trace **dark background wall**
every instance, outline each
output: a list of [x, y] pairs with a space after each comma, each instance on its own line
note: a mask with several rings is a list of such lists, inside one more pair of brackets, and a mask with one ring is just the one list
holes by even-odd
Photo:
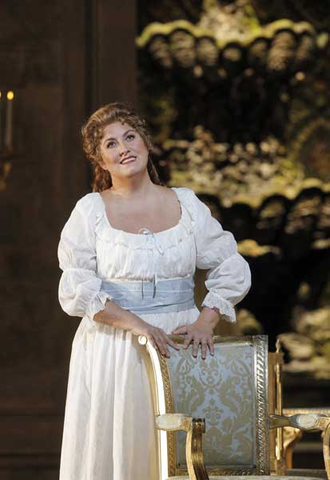
[[109, 101], [120, 100], [135, 101], [135, 3], [128, 0], [106, 2], [102, 1], [57, 0], [52, 2], [4, 0], [0, 7], [0, 91], [15, 91], [14, 108], [14, 157], [5, 188], [0, 194], [0, 310], [1, 314], [0, 349], [0, 474], [1, 480], [32, 479], [57, 479], [67, 378], [71, 343], [78, 321], [65, 315], [58, 304], [57, 291], [60, 274], [57, 257], [57, 246], [61, 229], [76, 201], [90, 190], [90, 171], [81, 149], [80, 126], [93, 109]]

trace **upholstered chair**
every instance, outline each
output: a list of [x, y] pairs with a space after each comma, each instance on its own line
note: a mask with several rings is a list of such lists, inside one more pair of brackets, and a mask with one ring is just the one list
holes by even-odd
[[[269, 415], [268, 390], [268, 345], [266, 335], [252, 337], [215, 337], [214, 356], [208, 355], [205, 360], [192, 357], [192, 348], [176, 350], [172, 349], [170, 358], [165, 358], [147, 342], [146, 337], [140, 337], [140, 343], [145, 344], [151, 358], [150, 378], [154, 397], [159, 450], [159, 480], [189, 480], [226, 479], [229, 475], [231, 479], [248, 476], [269, 476], [271, 463], [270, 446], [270, 429], [287, 426], [308, 430], [317, 429], [324, 431], [325, 457], [329, 480], [330, 474], [329, 444], [330, 430], [330, 419], [320, 414], [298, 415], [288, 417], [278, 414], [278, 402], [273, 401], [277, 391], [272, 391], [273, 414]], [[183, 342], [182, 337], [171, 336], [173, 340], [181, 346]], [[278, 440], [273, 436], [273, 446]], [[278, 479], [287, 477], [277, 475]]]
[[[325, 471], [320, 469], [297, 468], [293, 466], [293, 458], [294, 448], [298, 442], [302, 439], [304, 432], [297, 428], [284, 427], [283, 429], [278, 429], [278, 431], [283, 430], [283, 461], [285, 474], [292, 476], [316, 476], [320, 478], [327, 479], [327, 475]], [[284, 408], [282, 413], [286, 416], [313, 414], [327, 416], [330, 420], [330, 408]], [[329, 448], [323, 438], [323, 446], [324, 456], [330, 456]], [[322, 435], [323, 431], [321, 429], [321, 436], [320, 441], [322, 441]]]
[[[312, 476], [327, 479], [327, 473], [325, 469], [297, 468], [293, 466], [293, 451], [296, 445], [302, 439], [304, 430], [290, 426], [270, 430], [270, 469], [271, 473], [279, 475], [298, 476]], [[288, 417], [298, 415], [315, 414], [330, 417], [330, 408], [284, 408], [282, 390], [282, 370], [284, 362], [280, 339], [276, 341], [276, 352], [270, 352], [268, 355], [268, 364], [269, 406], [268, 410], [270, 414], [284, 415]], [[323, 442], [324, 459], [327, 459], [327, 442]], [[321, 440], [325, 429], [321, 429], [320, 441]]]

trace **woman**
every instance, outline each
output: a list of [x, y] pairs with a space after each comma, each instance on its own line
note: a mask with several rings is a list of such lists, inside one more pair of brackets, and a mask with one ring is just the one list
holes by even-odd
[[[197, 356], [199, 345], [203, 358], [213, 353], [213, 331], [221, 315], [231, 321], [235, 321], [234, 305], [244, 297], [250, 286], [250, 273], [247, 263], [237, 252], [237, 245], [231, 233], [225, 232], [204, 204], [188, 188], [168, 188], [161, 185], [151, 159], [152, 144], [144, 122], [127, 104], [113, 103], [101, 108], [92, 115], [82, 130], [84, 150], [94, 169], [93, 191], [78, 201], [62, 232], [58, 250], [60, 267], [63, 271], [59, 287], [59, 301], [64, 311], [70, 315], [83, 317], [73, 341], [63, 436], [60, 476], [62, 480], [157, 480], [157, 465], [154, 417], [143, 349], [138, 343], [138, 335], [143, 334], [163, 355], [170, 356], [170, 348], [179, 348], [167, 337], [170, 333], [186, 335], [184, 347], [193, 342], [193, 354]], [[193, 277], [196, 267], [209, 270], [206, 285], [209, 290], [200, 313], [193, 301]]]

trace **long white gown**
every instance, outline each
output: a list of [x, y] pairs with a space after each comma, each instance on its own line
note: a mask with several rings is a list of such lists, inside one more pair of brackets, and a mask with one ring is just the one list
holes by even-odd
[[[110, 296], [101, 289], [102, 281], [143, 280], [157, 280], [188, 277], [194, 274], [196, 267], [209, 270], [205, 286], [209, 291], [202, 305], [218, 308], [228, 321], [235, 321], [234, 305], [244, 297], [250, 286], [250, 271], [247, 263], [237, 252], [237, 245], [231, 233], [224, 231], [218, 221], [212, 217], [209, 209], [196, 196], [192, 190], [185, 188], [173, 188], [181, 207], [181, 218], [177, 225], [169, 229], [150, 235], [134, 234], [113, 228], [108, 221], [103, 200], [99, 193], [89, 193], [78, 201], [62, 231], [58, 251], [60, 267], [63, 271], [59, 286], [59, 301], [64, 311], [69, 315], [83, 317], [73, 340], [68, 384], [61, 457], [60, 480], [157, 480], [156, 439], [150, 389], [146, 372], [144, 349], [138, 344], [137, 337], [125, 331], [94, 322], [93, 315], [103, 309]], [[145, 321], [170, 333], [178, 326], [194, 323], [200, 311], [195, 307], [178, 313], [164, 313], [140, 315]]]

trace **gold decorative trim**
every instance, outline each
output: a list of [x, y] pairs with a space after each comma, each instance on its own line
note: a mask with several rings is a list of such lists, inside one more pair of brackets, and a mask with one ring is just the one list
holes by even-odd
[[260, 38], [270, 39], [280, 31], [285, 30], [291, 30], [298, 34], [308, 32], [313, 35], [317, 34], [312, 24], [305, 22], [301, 22], [297, 23], [287, 19], [281, 19], [264, 26], [257, 28], [244, 40], [234, 36], [232, 38], [224, 40], [217, 39], [214, 33], [210, 30], [201, 28], [185, 20], [178, 20], [166, 23], [153, 22], [146, 26], [139, 37], [136, 40], [136, 45], [140, 48], [144, 48], [154, 35], [169, 35], [176, 30], [185, 30], [190, 32], [194, 37], [198, 38], [207, 36], [213, 38], [218, 48], [223, 49], [228, 43], [237, 43], [243, 46], [248, 46], [256, 40]]
[[[157, 351], [157, 353], [162, 375], [165, 394], [165, 401], [166, 413], [174, 413], [174, 399], [167, 359], [163, 356]], [[168, 472], [170, 476], [176, 476], [176, 459], [175, 436], [175, 432], [167, 432], [167, 443], [168, 465]]]
[[293, 451], [294, 447], [298, 441], [302, 438], [303, 434], [301, 430], [295, 428], [289, 427], [281, 428], [275, 430], [277, 431], [283, 431], [283, 455], [285, 462], [285, 466], [286, 470], [293, 468], [293, 460], [292, 462], [293, 455]]
[[268, 347], [267, 336], [261, 335], [254, 337], [255, 353], [255, 372], [256, 370], [255, 382], [257, 409], [256, 436], [256, 457], [257, 474], [262, 475], [269, 475], [269, 441], [268, 418]]
[[[282, 403], [282, 369], [284, 361], [283, 358], [283, 354], [280, 348], [280, 343], [277, 339], [276, 346], [276, 352], [268, 352], [268, 367], [269, 389], [269, 393], [268, 397], [269, 403], [269, 414], [274, 414], [281, 415], [283, 410]], [[281, 475], [285, 475], [286, 466], [285, 457], [285, 452], [284, 429], [272, 429], [269, 433], [270, 459], [270, 466], [271, 474]]]
[[[257, 416], [256, 421], [256, 434], [255, 464], [252, 466], [234, 466], [228, 465], [223, 468], [216, 468], [208, 467], [208, 471], [211, 476], [216, 475], [234, 475], [268, 474], [269, 470], [268, 421], [268, 349], [267, 336], [261, 335], [257, 336], [227, 337], [214, 336], [214, 344], [229, 343], [233, 345], [250, 345], [254, 351], [254, 365], [255, 373], [254, 386]], [[157, 387], [157, 403], [161, 402], [161, 408], [157, 407], [158, 413], [174, 413], [174, 400], [169, 368], [168, 364], [168, 360], [147, 343], [147, 347], [151, 358], [155, 375], [159, 384]], [[167, 471], [169, 476], [187, 475], [187, 469], [182, 467], [178, 468], [176, 462], [175, 439], [174, 432], [161, 432], [167, 434]], [[185, 339], [181, 336], [172, 336], [169, 337], [178, 344], [182, 344]], [[165, 448], [163, 444], [160, 448]], [[162, 392], [159, 390], [163, 388]]]
[[[289, 426], [291, 427], [298, 428], [304, 431], [319, 431], [323, 432], [323, 450], [324, 462], [327, 475], [327, 478], [330, 479], [330, 416], [324, 413], [318, 413], [325, 409], [291, 409], [302, 413], [297, 413], [291, 416], [277, 415], [270, 415], [270, 428], [280, 428]], [[307, 410], [315, 410], [311, 413], [305, 413]], [[326, 409], [329, 413], [329, 409]]]
[[319, 414], [326, 415], [330, 417], [330, 408], [284, 408], [283, 411], [283, 415], [288, 416], [290, 416], [300, 414]]
[[[330, 419], [330, 408], [283, 408], [283, 416], [290, 416], [302, 414], [302, 415], [309, 414], [323, 415], [329, 419]], [[330, 422], [328, 427], [324, 429], [323, 447], [325, 462], [325, 466], [327, 470], [327, 475], [330, 480]], [[291, 427], [290, 426], [289, 430], [298, 430]], [[300, 432], [302, 437], [303, 433], [304, 432]], [[286, 426], [283, 430], [287, 430]], [[291, 454], [289, 452], [288, 456]], [[296, 439], [299, 440], [300, 438]]]

